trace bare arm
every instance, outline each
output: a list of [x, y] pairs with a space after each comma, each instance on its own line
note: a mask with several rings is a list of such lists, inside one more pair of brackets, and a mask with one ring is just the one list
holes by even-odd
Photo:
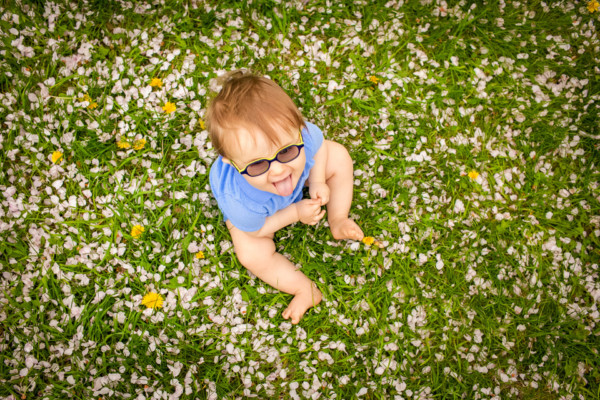
[[314, 157], [315, 162], [309, 173], [308, 182], [311, 199], [317, 199], [320, 201], [320, 205], [326, 205], [329, 201], [330, 193], [330, 189], [326, 182], [326, 170], [328, 159], [328, 155], [326, 147], [328, 142], [324, 141]]
[[290, 224], [297, 222], [299, 219], [297, 210], [296, 203], [294, 203], [285, 208], [278, 211], [274, 214], [266, 218], [264, 225], [257, 231], [248, 233], [252, 236], [261, 237], [266, 237], [270, 236], [275, 232]]
[[315, 183], [325, 183], [326, 181], [327, 152], [325, 148], [325, 143], [323, 143], [317, 152], [314, 157], [315, 162], [313, 166], [310, 171], [308, 179], [309, 186]]
[[271, 237], [272, 234], [286, 226], [296, 222], [300, 221], [306, 224], [315, 225], [324, 215], [325, 211], [320, 209], [320, 201], [311, 199], [305, 199], [292, 204], [285, 208], [278, 211], [272, 215], [266, 218], [265, 222], [262, 228], [257, 231], [248, 233], [249, 235], [257, 237]]

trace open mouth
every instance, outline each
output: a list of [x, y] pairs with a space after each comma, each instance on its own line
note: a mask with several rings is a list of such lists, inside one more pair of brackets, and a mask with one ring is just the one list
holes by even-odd
[[280, 196], [288, 196], [292, 194], [294, 187], [293, 189], [292, 180], [292, 175], [290, 174], [285, 178], [279, 181], [273, 182], [273, 184], [277, 192]]

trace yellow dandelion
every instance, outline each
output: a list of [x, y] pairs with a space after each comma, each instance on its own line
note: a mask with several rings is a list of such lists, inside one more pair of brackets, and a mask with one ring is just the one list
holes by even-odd
[[204, 130], [206, 127], [205, 122], [203, 120], [199, 120], [199, 124], [201, 129]]
[[52, 163], [56, 164], [61, 162], [63, 157], [63, 153], [59, 151], [54, 151], [52, 154], [51, 161], [52, 159]]
[[476, 180], [478, 178], [479, 174], [479, 173], [473, 170], [468, 173], [468, 177], [472, 179], [472, 180]]
[[133, 143], [133, 147], [135, 150], [139, 150], [143, 149], [146, 143], [146, 141], [143, 137], [142, 139], [136, 140]]
[[139, 225], [135, 225], [134, 227], [133, 225], [131, 232], [131, 236], [135, 239], [140, 238], [143, 233], [145, 230], [145, 228], [143, 226]]
[[363, 243], [368, 246], [372, 245], [375, 241], [374, 237], [366, 236], [362, 239], [362, 241]]
[[90, 104], [86, 107], [89, 109], [94, 109], [98, 107], [98, 103], [96, 102], [90, 102]]
[[590, 13], [593, 13], [599, 10], [600, 7], [600, 3], [596, 0], [592, 0], [588, 2], [587, 8]]
[[373, 76], [370, 77], [369, 80], [370, 81], [375, 84], [378, 84], [380, 80], [378, 77], [373, 75]]
[[169, 114], [175, 111], [176, 111], [176, 106], [174, 103], [168, 102], [161, 108], [165, 111], [165, 113]]
[[195, 256], [196, 259], [204, 259], [205, 257], [204, 253], [202, 252], [204, 251], [198, 251]]
[[162, 80], [159, 78], [153, 78], [150, 83], [151, 88], [152, 87], [156, 87], [161, 88], [162, 86]]
[[117, 141], [117, 147], [123, 149], [127, 149], [131, 147], [131, 144], [126, 141], [125, 139], [121, 138]]
[[163, 298], [160, 294], [153, 292], [148, 292], [143, 298], [141, 304], [147, 307], [148, 308], [156, 309], [157, 308], [162, 308], [163, 302]]

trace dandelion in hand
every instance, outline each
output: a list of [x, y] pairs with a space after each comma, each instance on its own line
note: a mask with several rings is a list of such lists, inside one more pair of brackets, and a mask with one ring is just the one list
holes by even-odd
[[176, 111], [176, 106], [174, 103], [168, 102], [161, 108], [165, 111], [165, 113], [169, 114], [175, 111]]
[[63, 157], [63, 153], [59, 151], [54, 151], [52, 154], [51, 161], [52, 159], [52, 163], [56, 164], [61, 162]]
[[476, 180], [478, 178], [479, 174], [478, 172], [474, 171], [470, 171], [468, 174], [469, 178], [473, 179], [471, 180]]
[[152, 87], [156, 87], [161, 88], [162, 86], [162, 80], [159, 78], [153, 78], [151, 81], [150, 86]]
[[151, 308], [155, 309], [158, 308], [162, 308], [163, 302], [163, 297], [159, 294], [154, 292], [150, 292], [144, 296], [141, 304], [147, 307], [147, 308]]
[[140, 150], [145, 147], [146, 141], [146, 140], [142, 138], [143, 139], [135, 140], [133, 143], [133, 148], [136, 150]]
[[590, 13], [593, 13], [599, 10], [600, 6], [600, 4], [597, 0], [593, 0], [588, 2], [587, 8]]
[[143, 226], [139, 225], [135, 225], [134, 227], [133, 225], [131, 232], [131, 236], [135, 239], [140, 238], [143, 233], [145, 230], [145, 228]]

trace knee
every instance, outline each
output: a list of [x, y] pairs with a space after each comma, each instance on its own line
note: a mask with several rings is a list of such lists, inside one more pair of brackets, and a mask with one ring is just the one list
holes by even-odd
[[239, 262], [246, 268], [254, 272], [267, 264], [266, 260], [268, 260], [268, 254], [263, 251], [258, 251], [257, 249], [250, 246], [239, 246], [234, 248], [234, 250]]
[[341, 144], [333, 141], [326, 140], [328, 151], [329, 158], [336, 162], [348, 163], [352, 164], [352, 160], [347, 149]]
[[242, 247], [235, 247], [234, 250], [238, 260], [244, 267], [249, 268], [256, 264], [256, 257], [250, 249]]
[[336, 142], [326, 140], [328, 159], [327, 160], [328, 167], [332, 168], [336, 171], [353, 171], [353, 162], [351, 157], [347, 149], [342, 145]]
[[230, 232], [233, 243], [234, 251], [239, 262], [246, 268], [252, 270], [259, 269], [263, 266], [268, 263], [269, 258], [275, 253], [276, 249], [272, 238], [262, 237], [257, 237], [236, 228], [228, 221], [227, 225]]

